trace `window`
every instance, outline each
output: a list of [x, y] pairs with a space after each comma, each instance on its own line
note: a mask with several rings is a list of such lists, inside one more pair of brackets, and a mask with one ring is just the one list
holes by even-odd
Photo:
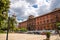
[[38, 29], [39, 31], [39, 27], [38, 25]]
[[48, 30], [50, 30], [51, 29], [49, 24], [48, 26]]
[[53, 20], [54, 19], [51, 19], [51, 23]]
[[46, 17], [48, 18], [48, 14]]
[[45, 24], [45, 21], [44, 22]]
[[45, 29], [46, 29], [45, 25], [44, 28]]
[[39, 26], [39, 21], [38, 24]]
[[56, 27], [56, 24], [53, 24], [53, 29], [57, 28]]
[[42, 21], [40, 21], [40, 24], [42, 24]]
[[47, 20], [47, 24], [49, 21], [50, 20]]
[[40, 19], [41, 21], [41, 18]]
[[51, 19], [51, 22], [56, 22], [56, 19]]

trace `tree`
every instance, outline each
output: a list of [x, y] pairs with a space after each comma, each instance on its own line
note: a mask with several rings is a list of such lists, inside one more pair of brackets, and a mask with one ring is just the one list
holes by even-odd
[[10, 29], [13, 33], [15, 26], [16, 28], [17, 20], [16, 22], [16, 17], [12, 16], [11, 18], [10, 16]]
[[2, 27], [2, 22], [8, 18], [8, 13], [10, 2], [9, 0], [0, 0], [0, 27]]
[[8, 20], [3, 21], [1, 26], [2, 26], [1, 28], [0, 26], [1, 30], [6, 31], [7, 29], [7, 24], [8, 26], [7, 21]]
[[[9, 0], [0, 0], [0, 21], [2, 18], [2, 20], [8, 17], [8, 13], [10, 2]], [[6, 14], [4, 14], [5, 11]]]

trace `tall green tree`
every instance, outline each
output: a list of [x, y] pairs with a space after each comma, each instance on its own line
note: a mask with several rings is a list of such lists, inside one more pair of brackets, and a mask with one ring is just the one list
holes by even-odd
[[8, 17], [8, 13], [10, 2], [9, 0], [0, 0], [0, 27], [1, 29], [3, 20], [6, 20]]
[[10, 16], [10, 29], [13, 33], [15, 26], [16, 28], [17, 20], [16, 22], [16, 17], [12, 16], [11, 18]]

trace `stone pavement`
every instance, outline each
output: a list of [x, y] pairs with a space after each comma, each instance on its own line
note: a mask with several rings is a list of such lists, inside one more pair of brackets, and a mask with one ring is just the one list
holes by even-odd
[[[34, 34], [19, 34], [19, 33], [9, 33], [9, 40], [42, 40], [45, 39], [46, 37], [45, 35], [34, 35]], [[6, 40], [6, 34], [0, 34], [0, 40]], [[53, 35], [50, 37], [50, 40], [58, 40], [57, 38], [59, 37], [55, 35]], [[60, 40], [60, 39], [59, 40]]]

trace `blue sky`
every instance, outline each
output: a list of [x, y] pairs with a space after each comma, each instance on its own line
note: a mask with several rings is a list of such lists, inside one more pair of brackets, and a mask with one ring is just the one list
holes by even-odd
[[27, 20], [28, 16], [30, 15], [34, 15], [36, 17], [44, 14], [47, 13], [56, 8], [60, 8], [60, 0], [10, 0], [11, 2], [9, 14], [13, 15], [15, 12], [17, 19], [17, 21], [20, 22]]

